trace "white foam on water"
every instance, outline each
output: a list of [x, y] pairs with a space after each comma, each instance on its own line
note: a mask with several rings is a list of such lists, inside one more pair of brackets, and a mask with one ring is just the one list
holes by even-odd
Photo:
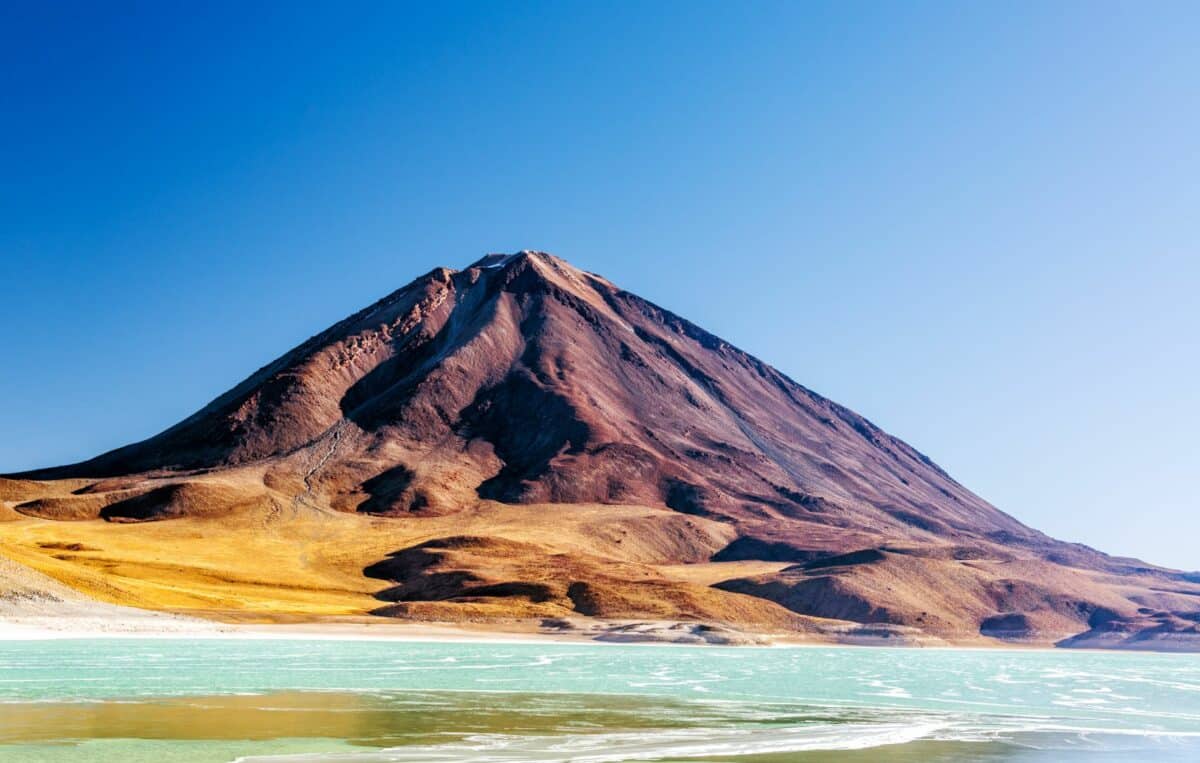
[[907, 743], [932, 736], [945, 725], [939, 722], [913, 724], [822, 724], [777, 728], [657, 729], [652, 731], [551, 736], [475, 735], [458, 742], [438, 745], [400, 747], [352, 753], [324, 753], [272, 756], [252, 756], [240, 758], [234, 763], [613, 763], [630, 761], [797, 752], [825, 750], [852, 750]]
[[446, 744], [409, 746], [347, 753], [309, 753], [242, 757], [234, 763], [607, 763], [823, 751], [845, 751], [904, 744], [924, 740], [943, 742], [1007, 742], [1038, 749], [1072, 749], [1081, 746], [1103, 750], [1121, 749], [1120, 738], [1175, 745], [1200, 741], [1200, 732], [1098, 728], [1026, 717], [984, 718], [969, 716], [915, 716], [882, 723], [849, 722], [807, 724], [781, 727], [751, 725], [556, 735], [477, 734]]

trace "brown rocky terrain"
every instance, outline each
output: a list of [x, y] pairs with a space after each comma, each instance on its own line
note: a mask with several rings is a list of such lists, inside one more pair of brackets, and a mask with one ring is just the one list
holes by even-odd
[[[915, 449], [704, 330], [606, 281], [542, 252], [488, 256], [460, 272], [440, 267], [283, 355], [184, 421], [156, 436], [82, 463], [0, 479], [0, 540], [16, 544], [24, 562], [95, 593], [106, 565], [127, 565], [122, 603], [181, 609], [190, 577], [147, 563], [147, 538], [174, 537], [178, 568], [187, 567], [191, 544], [218, 538], [250, 554], [269, 547], [272, 569], [239, 568], [240, 583], [274, 587], [288, 573], [316, 599], [336, 587], [343, 610], [430, 620], [569, 619], [679, 620], [798, 632], [877, 633], [882, 637], [1179, 648], [1199, 643], [1200, 579], [1056, 540], [1025, 526], [967, 490]], [[119, 558], [31, 548], [52, 536], [90, 537]], [[207, 609], [281, 608], [266, 595], [253, 601], [224, 601]], [[174, 523], [188, 533], [150, 529]]]

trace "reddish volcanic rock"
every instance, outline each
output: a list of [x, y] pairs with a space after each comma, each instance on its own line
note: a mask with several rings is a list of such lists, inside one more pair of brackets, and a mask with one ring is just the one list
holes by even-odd
[[155, 437], [76, 465], [26, 475], [40, 479], [218, 468], [291, 456], [322, 442], [328, 452], [310, 477], [326, 483], [350, 473], [351, 486], [364, 492], [355, 508], [382, 514], [418, 510], [436, 502], [447, 471], [479, 497], [518, 503], [597, 502], [665, 505], [682, 512], [769, 522], [783, 518], [862, 531], [931, 536], [1005, 534], [1034, 541], [1038, 535], [969, 492], [911, 447], [711, 334], [640, 298], [544, 253], [524, 252], [509, 256], [491, 256], [460, 272], [437, 269], [284, 355], [185, 421]]
[[[485, 257], [462, 271], [438, 268], [284, 354], [189, 418], [156, 436], [78, 464], [21, 475], [33, 480], [105, 479], [114, 501], [84, 490], [13, 506], [17, 512], [56, 519], [106, 518], [131, 522], [218, 513], [225, 507], [255, 505], [262, 497], [200, 490], [188, 480], [233, 469], [261, 468], [263, 489], [334, 510], [390, 517], [445, 515], [487, 500], [511, 504], [629, 504], [665, 508], [732, 527], [732, 541], [711, 551], [715, 561], [793, 562], [777, 572], [720, 582], [720, 590], [770, 600], [798, 614], [918, 627], [942, 634], [1030, 635], [1084, 632], [1097, 610], [1129, 623], [1137, 618], [1138, 596], [1115, 593], [1118, 578], [1170, 581], [1172, 595], [1155, 599], [1154, 608], [1184, 613], [1199, 608], [1200, 585], [1176, 573], [1059, 542], [1030, 529], [967, 490], [922, 454], [857, 414], [805, 388], [770, 366], [668, 311], [543, 252]], [[391, 577], [405, 597], [516, 597], [543, 608], [546, 601], [592, 601], [596, 611], [621, 611], [620, 583], [601, 578], [593, 559], [574, 588], [545, 580], [498, 580], [446, 565], [444, 547], [432, 541], [371, 569], [372, 576]], [[121, 480], [137, 475], [165, 478], [168, 484], [142, 496]], [[477, 540], [469, 560], [509, 546]]]

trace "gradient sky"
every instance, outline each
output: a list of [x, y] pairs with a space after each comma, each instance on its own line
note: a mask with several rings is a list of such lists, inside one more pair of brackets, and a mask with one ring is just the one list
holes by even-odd
[[1200, 382], [1200, 7], [1192, 3], [525, 3], [317, 6], [198, 3], [5, 3], [0, 13], [0, 349], [0, 472], [71, 462], [152, 434], [184, 417], [287, 348], [438, 264], [461, 267], [487, 252], [535, 248], [554, 252], [697, 322], [912, 443], [973, 490], [1020, 519], [1057, 536], [1179, 567], [1200, 569]]

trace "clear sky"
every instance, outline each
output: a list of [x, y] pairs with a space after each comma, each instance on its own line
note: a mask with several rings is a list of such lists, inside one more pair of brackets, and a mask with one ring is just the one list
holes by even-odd
[[493, 3], [264, 5], [5, 2], [0, 13], [0, 472], [71, 462], [152, 434], [181, 419], [290, 346], [438, 264], [461, 267], [487, 252], [544, 248], [684, 315], [907, 440], [1002, 510], [1057, 536], [1175, 566], [1200, 569], [1200, 45], [1200, 7], [1192, 3]]

